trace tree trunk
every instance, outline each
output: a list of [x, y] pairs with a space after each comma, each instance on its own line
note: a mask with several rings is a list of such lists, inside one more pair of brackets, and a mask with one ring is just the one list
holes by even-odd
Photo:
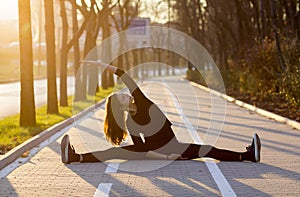
[[[106, 0], [105, 6], [103, 9], [102, 27], [103, 33], [102, 39], [104, 40], [110, 36], [110, 32], [109, 17], [110, 11], [109, 4]], [[103, 89], [107, 89], [109, 87], [113, 87], [114, 85], [113, 77], [112, 73], [105, 71], [102, 73], [101, 80], [101, 85]], [[111, 44], [109, 40], [107, 40], [103, 46], [102, 53], [102, 55], [105, 61], [107, 61], [111, 59]]]
[[[83, 92], [81, 88], [82, 82], [82, 78], [81, 76], [82, 72], [79, 72], [80, 66], [80, 51], [78, 39], [76, 39], [73, 46], [74, 48], [74, 70], [75, 84], [74, 101], [77, 101], [86, 100], [86, 96], [85, 92]], [[78, 27], [77, 11], [76, 4], [76, 0], [73, 0], [71, 1], [72, 5], [72, 33], [74, 38], [77, 33], [79, 28]]]
[[31, 21], [31, 17], [30, 0], [18, 0], [19, 10], [19, 29], [20, 51], [20, 61], [21, 83], [21, 90], [20, 113], [20, 126], [33, 126], [36, 124], [35, 109], [34, 88], [33, 69], [33, 63], [32, 42]]
[[259, 0], [259, 12], [258, 27], [260, 34], [260, 38], [261, 44], [264, 39], [266, 34], [265, 31], [266, 33], [265, 27], [266, 29], [265, 19], [266, 21], [265, 16], [265, 1], [263, 0]]
[[[97, 60], [97, 52], [96, 45], [97, 37], [99, 29], [99, 18], [98, 14], [95, 9], [96, 4], [96, 0], [92, 0], [89, 12], [89, 14], [91, 18], [88, 22], [88, 25], [86, 29], [86, 36], [84, 52], [84, 57], [89, 59], [90, 60]], [[88, 82], [87, 85], [87, 91], [88, 95], [95, 96], [96, 92], [98, 88], [98, 68], [94, 66], [88, 66], [90, 67], [84, 68], [87, 72], [87, 78]]]
[[47, 0], [43, 3], [45, 3], [45, 28], [46, 38], [47, 60], [47, 83], [48, 87], [47, 98], [47, 113], [50, 114], [57, 114], [58, 112], [58, 102], [57, 95], [56, 74], [56, 64], [55, 43], [55, 34], [54, 15], [53, 4], [53, 0]]
[[274, 37], [276, 45], [277, 52], [279, 63], [281, 67], [282, 72], [285, 71], [286, 66], [285, 63], [281, 50], [279, 34], [279, 29], [277, 25], [277, 16], [276, 5], [274, 1], [275, 0], [270, 0], [270, 2], [271, 14], [273, 27]]
[[62, 22], [62, 39], [60, 63], [60, 106], [68, 106], [67, 85], [67, 71], [68, 53], [67, 45], [68, 35], [68, 23], [67, 18], [65, 5], [65, 1], [64, 0], [60, 0], [60, 10]]
[[[88, 66], [87, 68], [83, 68], [87, 70], [87, 75], [88, 79], [87, 90], [88, 95], [95, 96], [96, 90], [97, 90], [98, 78], [98, 68], [94, 66]], [[97, 60], [97, 53], [96, 44], [96, 40], [92, 34], [93, 33], [87, 33], [85, 49], [85, 57], [89, 59], [90, 60]], [[94, 24], [91, 26], [93, 30], [94, 28]], [[91, 32], [91, 28], [90, 30], [86, 30]]]

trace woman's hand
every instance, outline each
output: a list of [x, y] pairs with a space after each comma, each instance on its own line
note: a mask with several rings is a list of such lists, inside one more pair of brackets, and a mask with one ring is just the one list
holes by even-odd
[[167, 159], [170, 160], [187, 160], [188, 158], [187, 157], [183, 157], [179, 154], [171, 154], [167, 156]]
[[88, 60], [84, 60], [80, 62], [85, 63], [92, 65], [98, 66], [104, 69], [106, 69], [111, 72], [114, 73], [116, 73], [117, 69], [117, 67], [107, 64], [101, 61]]

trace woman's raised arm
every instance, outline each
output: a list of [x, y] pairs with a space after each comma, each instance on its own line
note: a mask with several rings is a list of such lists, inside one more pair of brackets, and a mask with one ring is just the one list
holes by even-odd
[[132, 78], [128, 75], [123, 70], [119, 69], [116, 67], [105, 63], [101, 61], [87, 60], [83, 60], [82, 63], [86, 63], [92, 65], [98, 66], [111, 72], [115, 74], [120, 77], [120, 78], [125, 84], [128, 88], [130, 92], [134, 97], [135, 95], [133, 94], [134, 90], [138, 90], [136, 92], [136, 94], [143, 95], [143, 94], [140, 90], [137, 85]]
[[101, 61], [88, 60], [84, 60], [80, 62], [85, 63], [92, 65], [98, 66], [104, 69], [106, 69], [111, 72], [115, 74], [116, 73], [118, 68], [114, 66], [108, 64]]

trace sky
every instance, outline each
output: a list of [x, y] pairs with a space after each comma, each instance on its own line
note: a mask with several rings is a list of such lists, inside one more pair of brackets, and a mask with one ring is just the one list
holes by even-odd
[[7, 20], [14, 19], [18, 19], [18, 0], [0, 0], [0, 20]]

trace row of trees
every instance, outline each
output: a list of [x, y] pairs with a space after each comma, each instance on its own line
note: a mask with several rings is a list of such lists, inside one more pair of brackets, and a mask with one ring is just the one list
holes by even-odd
[[178, 0], [173, 2], [173, 8], [175, 12], [175, 21], [181, 29], [193, 37], [206, 47], [215, 58], [219, 65], [224, 69], [228, 68], [228, 59], [239, 59], [246, 56], [248, 49], [262, 43], [267, 39], [275, 40], [280, 64], [284, 65], [281, 50], [281, 45], [280, 40], [281, 36], [285, 38], [290, 42], [295, 42], [299, 41], [300, 35], [300, 0], [234, 0], [230, 1], [210, 0], [206, 1], [192, 0]]
[[196, 0], [176, 0], [171, 3], [174, 13], [175, 24], [183, 31], [187, 33], [203, 44], [213, 57], [220, 69], [226, 85], [226, 90], [233, 90], [238, 93], [245, 93], [256, 99], [263, 99], [263, 97], [271, 97], [275, 95], [294, 108], [292, 113], [296, 112], [300, 105], [300, 23], [300, 0], [233, 0], [229, 1], [213, 0], [202, 1]]
[[[233, 89], [239, 92], [250, 92], [251, 94], [269, 92], [276, 92], [282, 95], [290, 102], [296, 105], [300, 103], [299, 99], [300, 91], [299, 83], [300, 73], [299, 63], [300, 53], [299, 49], [300, 27], [300, 0], [233, 0], [229, 1], [211, 0], [161, 0], [158, 4], [150, 6], [151, 12], [158, 15], [154, 18], [161, 18], [160, 15], [167, 16], [169, 21], [165, 25], [169, 27], [174, 27], [186, 33], [201, 43], [213, 57], [220, 69], [227, 89]], [[97, 87], [98, 76], [97, 71], [88, 72], [84, 69], [79, 72], [80, 64], [80, 59], [87, 56], [90, 51], [96, 47], [100, 30], [102, 34], [102, 40], [110, 36], [112, 26], [118, 31], [126, 30], [134, 17], [138, 16], [140, 10], [141, 0], [56, 0], [44, 0], [45, 20], [45, 35], [47, 47], [48, 113], [58, 113], [58, 101], [56, 91], [56, 59], [55, 48], [54, 19], [59, 17], [62, 25], [61, 31], [60, 66], [60, 105], [67, 106], [67, 67], [69, 50], [73, 47], [74, 67], [74, 73], [81, 76], [76, 78], [75, 100], [86, 100], [86, 92], [93, 95]], [[35, 124], [35, 113], [33, 91], [31, 32], [30, 19], [30, 0], [19, 0], [20, 31], [21, 67], [21, 114], [20, 125], [26, 126]], [[113, 86], [113, 78], [111, 74], [103, 72], [101, 78], [101, 85], [105, 88]], [[128, 59], [125, 54], [117, 59], [117, 65], [127, 65]], [[53, 11], [53, 6], [55, 2], [60, 6], [60, 16], [54, 16]], [[148, 54], [152, 52], [161, 56], [164, 52], [159, 49], [146, 49]], [[84, 36], [84, 48], [80, 49], [79, 40]], [[120, 43], [120, 51], [125, 43]], [[136, 59], [135, 51], [132, 56]], [[69, 26], [73, 27], [70, 33]], [[78, 18], [79, 14], [83, 18]]]
[[[19, 31], [20, 51], [21, 91], [20, 114], [20, 126], [33, 126], [36, 124], [35, 111], [34, 87], [33, 64], [32, 34], [31, 17], [31, 9], [30, 0], [18, 0], [19, 14]], [[45, 1], [45, 28], [47, 48], [47, 74], [48, 90], [47, 94], [48, 102], [48, 109], [47, 107], [49, 113], [58, 113], [57, 101], [56, 82], [56, 63], [54, 21], [53, 2], [53, 0]]]
[[[132, 19], [137, 16], [140, 0], [115, 0], [117, 1], [107, 0], [99, 1], [93, 0], [87, 1], [83, 0], [79, 1], [73, 0], [44, 0], [45, 26], [45, 33], [47, 60], [47, 83], [48, 87], [47, 98], [47, 113], [59, 113], [58, 108], [58, 103], [63, 106], [68, 106], [67, 95], [67, 71], [68, 55], [71, 48], [73, 48], [74, 58], [74, 73], [82, 76], [76, 78], [75, 93], [74, 97], [76, 101], [86, 99], [86, 92], [94, 96], [98, 78], [97, 71], [91, 71], [87, 76], [86, 69], [79, 73], [80, 64], [80, 60], [88, 55], [89, 52], [96, 47], [99, 34], [102, 30], [102, 40], [110, 36], [110, 29], [112, 24], [108, 21], [115, 21], [115, 26], [118, 31], [122, 31], [128, 27]], [[35, 113], [35, 103], [34, 99], [32, 46], [31, 13], [30, 0], [19, 0], [19, 19], [20, 57], [21, 79], [21, 101], [20, 126], [32, 126], [36, 124]], [[60, 100], [58, 102], [56, 78], [56, 51], [55, 22], [57, 16], [54, 15], [54, 3], [59, 3], [61, 23], [62, 25], [61, 40], [59, 73], [60, 77]], [[101, 78], [103, 87], [113, 86], [113, 78], [111, 74], [104, 72]], [[84, 47], [80, 50], [79, 39], [84, 35]], [[83, 16], [82, 20], [77, 19], [79, 15]], [[72, 26], [72, 33], [69, 32], [69, 26]], [[117, 22], [116, 16], [116, 12], [119, 17]], [[70, 40], [70, 33], [72, 35]]]

